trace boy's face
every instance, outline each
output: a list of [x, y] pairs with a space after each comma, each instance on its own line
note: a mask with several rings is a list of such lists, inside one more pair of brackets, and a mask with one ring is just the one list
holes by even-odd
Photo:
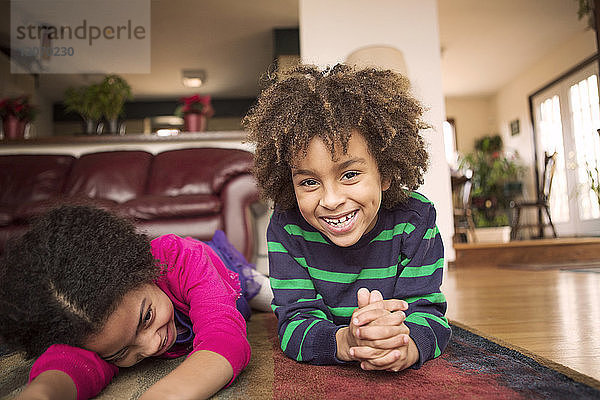
[[369, 152], [366, 140], [359, 132], [354, 131], [348, 143], [347, 153], [343, 154], [340, 146], [336, 144], [334, 160], [321, 138], [313, 138], [309, 143], [306, 156], [296, 158], [291, 169], [294, 190], [301, 214], [307, 222], [327, 237], [338, 246], [345, 247], [355, 244], [363, 235], [371, 230], [375, 225], [382, 198], [382, 192], [388, 189], [390, 185], [389, 180], [382, 181], [376, 161]]
[[174, 311], [172, 302], [168, 297], [159, 287], [153, 283], [144, 285], [127, 293], [117, 308], [109, 317], [103, 329], [96, 335], [88, 339], [83, 347], [97, 353], [104, 359], [120, 367], [129, 367], [147, 357], [163, 355], [174, 343], [177, 335], [174, 319]]

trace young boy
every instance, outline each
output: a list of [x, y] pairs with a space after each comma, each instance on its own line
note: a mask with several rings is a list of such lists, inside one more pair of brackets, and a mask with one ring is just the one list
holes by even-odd
[[274, 294], [272, 307], [277, 317], [281, 348], [289, 358], [314, 364], [335, 364], [358, 360], [362, 369], [398, 371], [409, 367], [418, 368], [426, 361], [440, 355], [449, 341], [451, 330], [445, 317], [446, 301], [440, 290], [443, 267], [443, 245], [435, 222], [436, 214], [432, 203], [414, 190], [422, 184], [428, 158], [419, 130], [428, 127], [421, 119], [423, 110], [419, 102], [411, 96], [407, 79], [393, 72], [371, 69], [355, 70], [343, 64], [324, 71], [308, 66], [298, 67], [267, 88], [244, 120], [251, 142], [256, 145], [255, 175], [264, 197], [273, 201], [275, 209], [267, 231], [271, 284]]

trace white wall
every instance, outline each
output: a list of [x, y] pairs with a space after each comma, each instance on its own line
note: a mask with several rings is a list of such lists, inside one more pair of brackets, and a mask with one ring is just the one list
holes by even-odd
[[453, 226], [449, 170], [445, 158], [442, 125], [445, 115], [442, 91], [440, 49], [436, 0], [379, 0], [375, 2], [360, 0], [299, 0], [300, 45], [302, 61], [322, 66], [331, 65], [344, 61], [349, 54], [359, 48], [371, 45], [391, 46], [403, 51], [408, 76], [413, 85], [414, 93], [429, 109], [424, 118], [435, 128], [423, 134], [428, 142], [432, 161], [425, 179], [425, 184], [420, 190], [435, 203], [438, 214], [437, 222], [446, 248], [446, 260], [452, 261], [456, 257], [452, 245]]
[[[534, 175], [534, 156], [533, 129], [529, 114], [528, 97], [535, 92], [587, 58], [593, 55], [596, 51], [595, 31], [587, 30], [579, 33], [559, 44], [545, 56], [501, 89], [496, 95], [495, 116], [497, 123], [496, 131], [502, 135], [506, 150], [518, 150], [519, 154], [528, 167], [529, 171], [525, 180], [525, 192], [528, 197], [535, 196]], [[520, 119], [520, 135], [510, 136], [510, 121]]]
[[457, 150], [463, 155], [470, 152], [474, 149], [475, 140], [488, 135], [492, 135], [498, 133], [495, 115], [495, 97], [491, 96], [481, 96], [479, 97], [447, 97], [445, 101], [446, 117], [455, 119], [456, 141]]

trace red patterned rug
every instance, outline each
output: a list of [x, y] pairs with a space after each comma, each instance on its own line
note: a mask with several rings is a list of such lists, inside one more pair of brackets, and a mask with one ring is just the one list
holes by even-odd
[[[296, 362], [286, 357], [280, 349], [276, 331], [276, 319], [272, 313], [259, 313], [253, 315], [248, 325], [248, 335], [252, 348], [252, 358], [249, 365], [230, 387], [223, 390], [212, 398], [221, 400], [240, 399], [353, 399], [408, 399], [431, 400], [460, 399], [600, 399], [600, 382], [545, 360], [536, 360], [521, 353], [457, 326], [453, 324], [453, 336], [446, 350], [439, 358], [427, 363], [419, 370], [408, 370], [397, 373], [363, 371], [355, 365], [333, 366], [314, 366]], [[136, 399], [151, 385], [178, 365], [183, 358], [173, 360], [149, 359], [132, 368], [123, 369], [113, 381], [97, 398], [104, 400]], [[23, 360], [17, 355], [6, 355], [0, 358], [0, 399], [10, 398], [20, 390], [25, 382], [31, 363]]]
[[[420, 370], [408, 370], [397, 373], [374, 371], [361, 371], [356, 365], [336, 366], [312, 366], [295, 362], [287, 358], [279, 349], [277, 339], [273, 337], [274, 349], [274, 365], [273, 398], [278, 399], [468, 399], [600, 399], [600, 390], [572, 379], [564, 374], [547, 367], [520, 353], [453, 325], [453, 335], [448, 347], [442, 356], [427, 363]], [[272, 333], [275, 328], [275, 318], [269, 320]], [[588, 384], [600, 385], [592, 380]]]

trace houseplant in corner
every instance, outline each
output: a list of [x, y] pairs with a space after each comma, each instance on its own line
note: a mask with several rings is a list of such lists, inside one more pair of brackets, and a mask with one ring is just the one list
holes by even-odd
[[[596, 196], [599, 207], [600, 205], [600, 167], [599, 169], [600, 162], [596, 161], [588, 162], [586, 159], [585, 166], [586, 171], [588, 178], [590, 188]], [[596, 131], [598, 134], [598, 139], [600, 139], [600, 129]]]
[[26, 127], [34, 118], [37, 110], [36, 107], [29, 103], [29, 98], [26, 94], [22, 96], [0, 99], [0, 118], [2, 119], [4, 138], [7, 139], [23, 139], [25, 136], [25, 131]]
[[102, 116], [102, 109], [98, 98], [100, 86], [96, 84], [92, 85], [75, 88], [70, 88], [65, 91], [63, 103], [64, 103], [66, 112], [73, 112], [79, 114], [82, 118], [84, 122], [84, 133], [89, 135], [99, 133], [102, 131], [98, 129], [98, 123]]
[[207, 95], [202, 96], [195, 94], [196, 95], [180, 98], [180, 104], [175, 111], [175, 115], [184, 118], [184, 131], [189, 132], [202, 132], [206, 130], [207, 119], [214, 115], [214, 110], [211, 104], [211, 97]]
[[133, 97], [130, 85], [120, 76], [112, 74], [113, 75], [107, 75], [99, 85], [98, 94], [99, 103], [101, 108], [102, 114], [106, 120], [108, 125], [108, 133], [116, 134], [119, 133], [118, 117], [122, 115], [125, 102]]
[[600, 169], [596, 166], [592, 166], [586, 163], [586, 171], [588, 175], [591, 190], [594, 192], [597, 198], [598, 204], [600, 207]]
[[498, 135], [482, 137], [476, 142], [474, 151], [464, 156], [461, 160], [461, 166], [473, 170], [472, 204], [475, 227], [484, 229], [476, 234], [479, 239], [493, 234], [488, 233], [492, 231], [502, 236], [498, 241], [507, 241], [510, 233], [510, 202], [521, 193], [522, 189], [521, 179], [525, 169], [520, 162], [517, 154], [509, 155], [503, 149], [502, 138]]

